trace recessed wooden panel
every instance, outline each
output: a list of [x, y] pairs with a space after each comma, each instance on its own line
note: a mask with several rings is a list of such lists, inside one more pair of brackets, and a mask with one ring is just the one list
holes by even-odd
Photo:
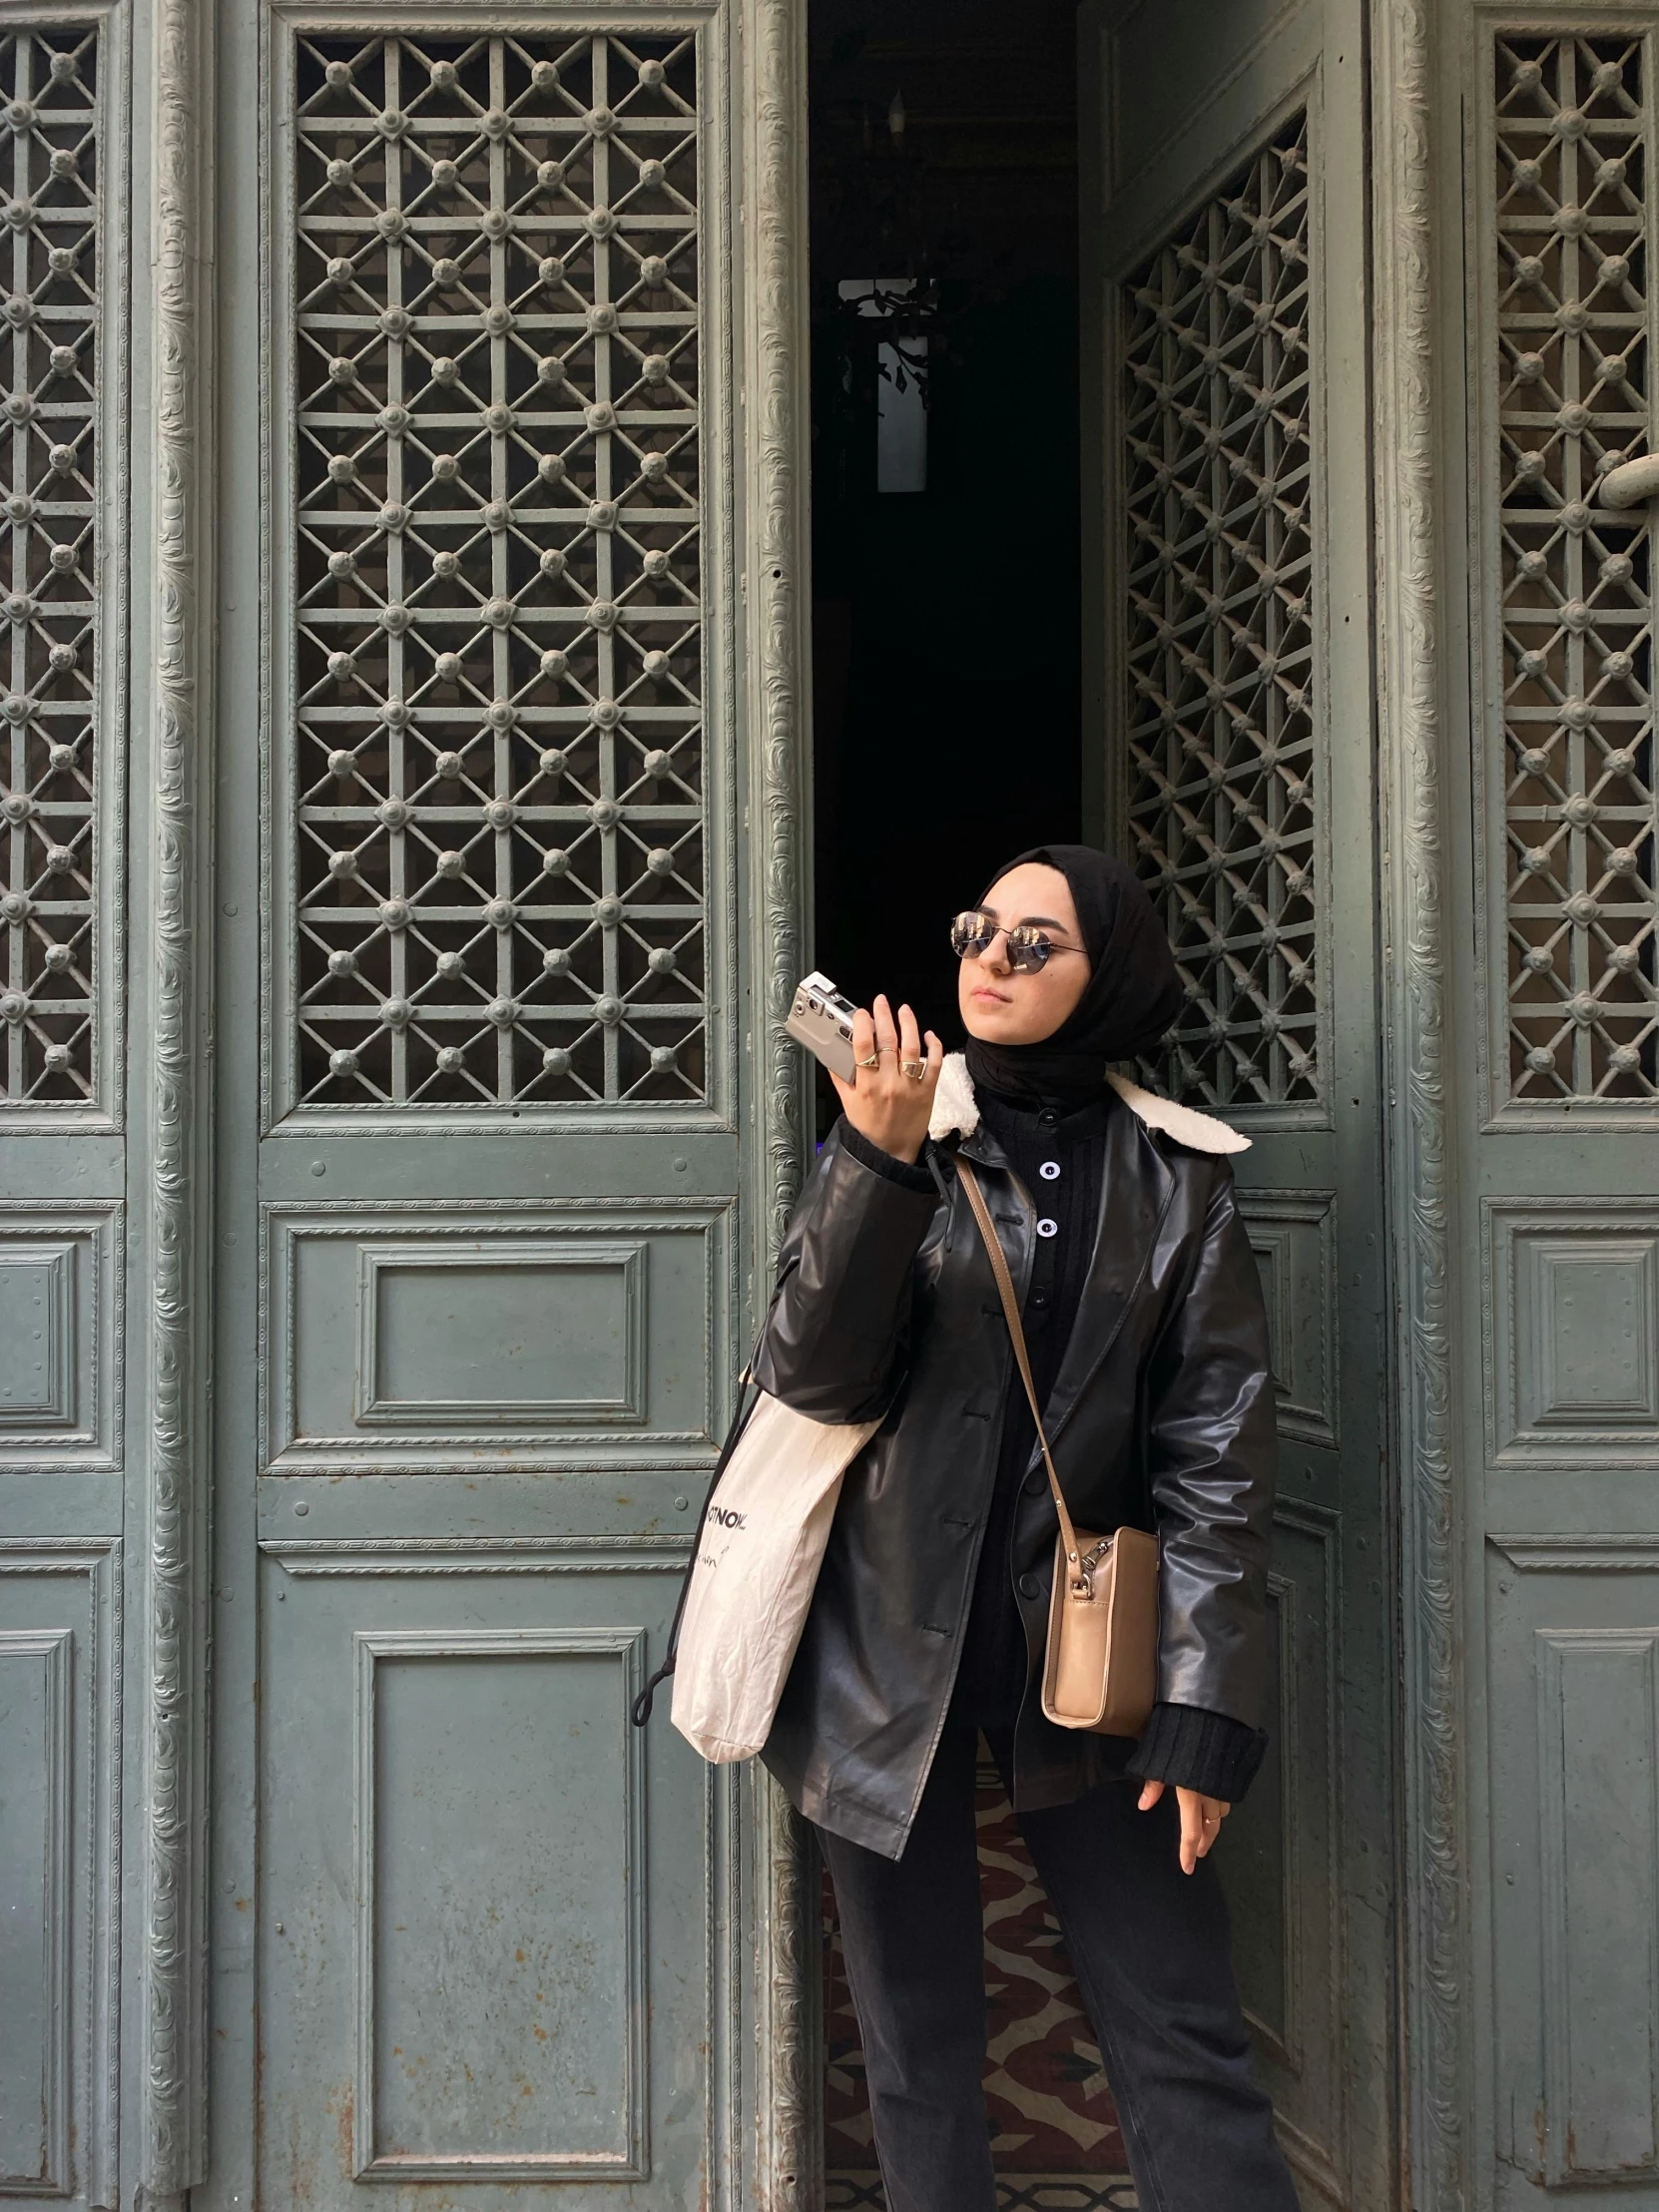
[[71, 1778], [70, 1633], [0, 1628], [0, 2019], [5, 2031], [5, 2063], [0, 2068], [0, 2192], [69, 2193], [69, 2033], [72, 2003], [70, 1980], [70, 1830]]
[[1492, 1348], [1489, 1422], [1494, 1449], [1500, 1459], [1632, 1464], [1659, 1463], [1659, 1210], [1650, 1201], [1607, 1201], [1600, 1207], [1514, 1204], [1490, 1209], [1487, 1244]]
[[75, 1417], [75, 1362], [72, 1338], [75, 1251], [73, 1245], [10, 1246], [0, 1242], [0, 1433], [13, 1426], [68, 1425]]
[[[555, 2179], [562, 2174], [639, 2175], [645, 2137], [643, 1822], [639, 1738], [627, 1715], [643, 1674], [643, 1630], [567, 1629], [559, 1632], [358, 1634], [360, 1963], [356, 2116], [358, 2172]], [[502, 1803], [502, 1759], [511, 1761], [510, 1817], [480, 1820], [480, 1806]]]
[[1659, 2183], [1659, 1536], [1495, 1536], [1490, 1553], [1493, 1956], [1495, 1963], [1493, 2042], [1497, 2065], [1498, 2159], [1543, 2187]]
[[1337, 1445], [1337, 1335], [1335, 1323], [1334, 1193], [1262, 1190], [1239, 1193], [1239, 1204], [1262, 1277], [1272, 1344], [1279, 1429], [1284, 1436], [1328, 1446]]
[[62, 2198], [86, 2208], [119, 2204], [115, 2170], [119, 2023], [116, 1902], [122, 1893], [122, 1850], [118, 1824], [121, 1706], [114, 1674], [122, 1639], [120, 1547], [96, 1538], [19, 1538], [0, 1543], [0, 2198]]
[[519, 1551], [483, 1538], [414, 1554], [392, 1537], [348, 1547], [300, 1542], [265, 1556], [260, 1763], [267, 1811], [260, 1900], [262, 2201], [340, 2211], [370, 2183], [447, 2183], [450, 2202], [496, 2203], [496, 2184], [547, 2184], [577, 2212], [598, 2212], [648, 2173], [672, 2202], [697, 2201], [734, 1935], [721, 1923], [737, 1778], [714, 1776], [669, 1727], [632, 1728], [629, 1701], [665, 1647], [684, 1559], [680, 1542]]
[[1265, 1711], [1271, 1744], [1262, 1771], [1226, 1824], [1216, 1863], [1235, 1902], [1235, 1963], [1264, 2078], [1274, 2097], [1288, 2154], [1306, 2179], [1325, 2195], [1340, 2195], [1346, 2156], [1340, 2071], [1342, 1958], [1338, 1921], [1339, 1731], [1336, 1668], [1336, 1519], [1322, 1509], [1287, 1499], [1276, 1512], [1270, 1598], [1276, 1633]]
[[643, 1420], [647, 1248], [643, 1243], [617, 1244], [550, 1239], [498, 1240], [479, 1238], [460, 1248], [418, 1243], [359, 1246], [358, 1422], [506, 1419], [569, 1422], [590, 1418]]
[[426, 1208], [367, 1205], [267, 1212], [262, 1262], [268, 1278], [265, 1393], [268, 1471], [523, 1468], [621, 1463], [676, 1466], [713, 1455], [718, 1414], [709, 1346], [725, 1342], [727, 1203], [620, 1201], [476, 1204], [447, 1214]]
[[118, 1445], [118, 1330], [119, 1272], [113, 1265], [120, 1208], [63, 1207], [15, 1202], [0, 1204], [0, 1472], [42, 1468], [108, 1467], [115, 1464]]
[[1537, 1637], [1536, 1675], [1540, 1762], [1546, 2111], [1545, 2162], [1549, 2182], [1659, 2176], [1659, 1916], [1654, 1871], [1659, 1865], [1655, 1669], [1659, 1628], [1623, 1634], [1608, 1630], [1541, 1631]]

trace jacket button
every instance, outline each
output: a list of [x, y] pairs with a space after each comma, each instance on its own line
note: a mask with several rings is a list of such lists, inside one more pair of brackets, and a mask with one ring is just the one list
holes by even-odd
[[1044, 1128], [1052, 1128], [1056, 1126], [1059, 1118], [1057, 1112], [1051, 1108], [1045, 1108], [1039, 1112], [1038, 1119], [1039, 1125]]
[[1023, 1487], [1026, 1494], [1035, 1496], [1046, 1489], [1046, 1477], [1042, 1471], [1034, 1471], [1025, 1478]]
[[1018, 1588], [1021, 1596], [1029, 1600], [1035, 1599], [1040, 1593], [1040, 1583], [1035, 1575], [1028, 1573], [1019, 1577]]

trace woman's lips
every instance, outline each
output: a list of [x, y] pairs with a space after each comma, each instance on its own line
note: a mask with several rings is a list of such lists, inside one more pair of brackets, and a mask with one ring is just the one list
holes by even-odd
[[980, 986], [972, 990], [970, 997], [976, 1000], [982, 999], [995, 1003], [1004, 1003], [1008, 1002], [1006, 995], [986, 987]]

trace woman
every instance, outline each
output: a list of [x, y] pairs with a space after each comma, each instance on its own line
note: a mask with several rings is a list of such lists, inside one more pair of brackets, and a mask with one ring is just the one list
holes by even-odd
[[[1274, 1401], [1263, 1301], [1226, 1158], [1247, 1140], [1110, 1072], [1164, 1034], [1182, 1000], [1171, 949], [1145, 892], [1123, 865], [1083, 846], [1048, 846], [1020, 855], [953, 926], [967, 1054], [958, 1059], [879, 996], [854, 1024], [855, 1077], [792, 1223], [756, 1375], [766, 1388], [811, 1417], [883, 1423], [848, 1475], [804, 1636], [764, 1758], [817, 1831], [833, 1880], [889, 2212], [991, 2212], [995, 2201], [983, 2095], [984, 1981], [973, 1798], [977, 1735], [984, 1732], [1062, 1928], [1106, 2063], [1144, 2212], [1295, 2212], [1297, 2201], [1250, 2059], [1211, 1845], [1261, 1762], [1267, 1548], [1274, 1482]], [[957, 1151], [975, 1164], [1016, 1286], [1045, 1426], [1071, 1512], [1086, 1527], [1155, 1526], [1161, 1540], [1160, 1701], [1138, 1742], [1064, 1730], [1042, 1716], [1039, 1687], [1056, 1519], [988, 1258], [952, 1164]]]

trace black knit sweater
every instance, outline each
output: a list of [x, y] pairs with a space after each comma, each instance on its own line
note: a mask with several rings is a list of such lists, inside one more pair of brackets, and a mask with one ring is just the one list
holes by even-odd
[[[977, 1097], [981, 1114], [1033, 1204], [1039, 1229], [1021, 1315], [1037, 1395], [1045, 1405], [1072, 1333], [1100, 1215], [1107, 1118], [1123, 1108], [1112, 1096], [1068, 1113], [1056, 1105], [1029, 1109], [981, 1089]], [[1017, 1500], [1037, 1439], [1018, 1368], [1011, 1371], [990, 1515], [982, 1546], [961, 1665], [980, 1715], [999, 1713], [1012, 1720], [1030, 1672], [1024, 1630], [1012, 1589], [1010, 1551]], [[1159, 1704], [1125, 1762], [1125, 1771], [1235, 1803], [1243, 1797], [1265, 1754], [1267, 1735], [1225, 1715], [1194, 1707]], [[931, 1188], [932, 1178], [925, 1164], [898, 1162], [842, 1121], [840, 1141], [862, 1164], [911, 1188]]]

